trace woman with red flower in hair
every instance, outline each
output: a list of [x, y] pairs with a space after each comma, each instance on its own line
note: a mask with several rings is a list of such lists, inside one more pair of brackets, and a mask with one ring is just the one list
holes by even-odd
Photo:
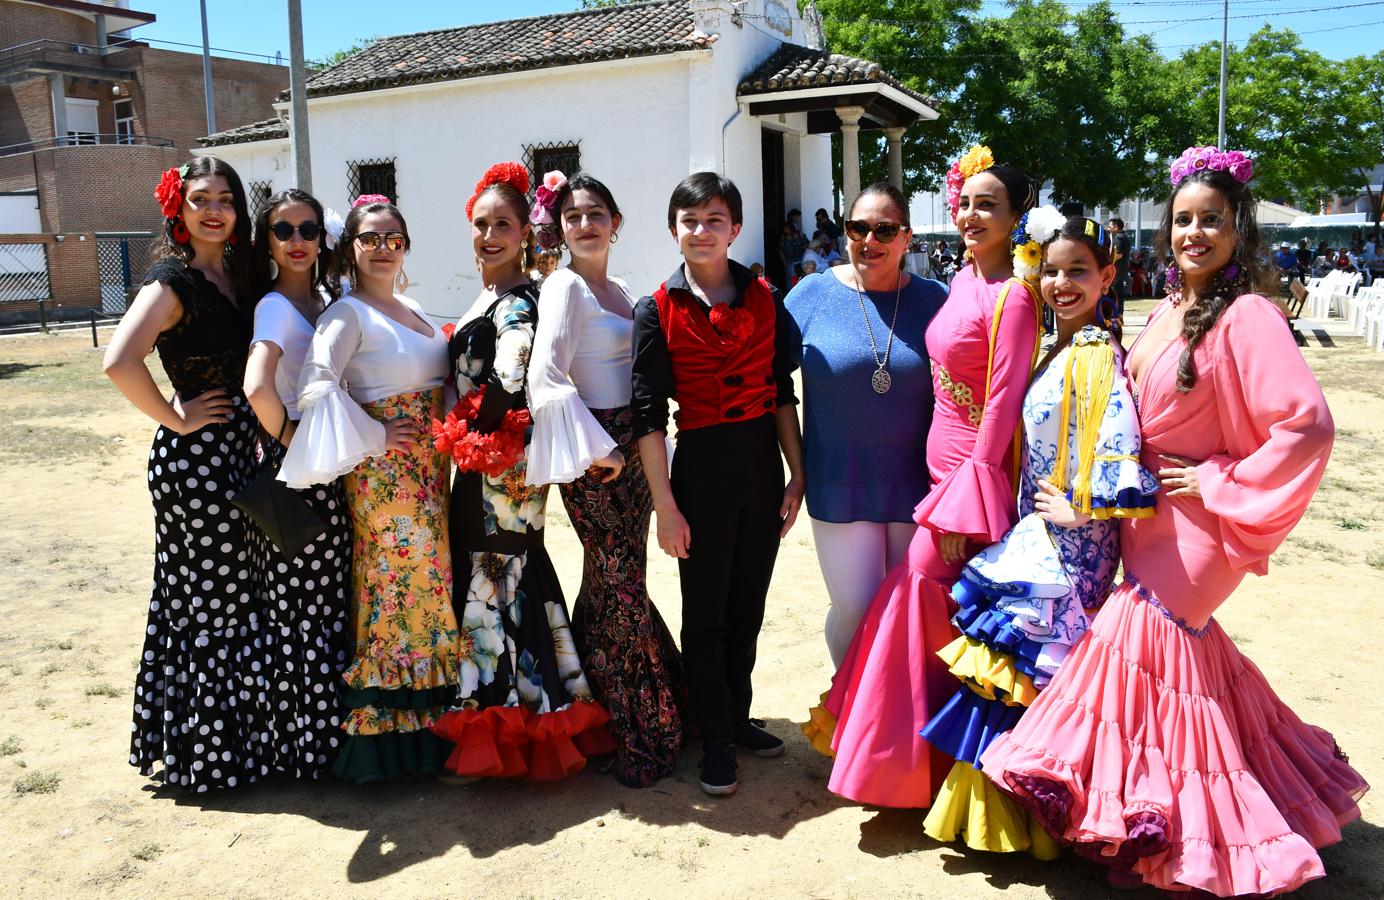
[[[130, 761], [146, 776], [162, 763], [164, 782], [197, 792], [251, 782], [267, 771], [261, 737], [267, 730], [264, 712], [269, 653], [261, 641], [253, 579], [249, 570], [247, 519], [230, 501], [254, 476], [256, 420], [241, 387], [252, 330], [253, 288], [250, 265], [250, 220], [241, 181], [232, 168], [214, 157], [201, 157], [165, 172], [155, 194], [165, 217], [161, 254], [114, 334], [104, 360], [105, 373], [136, 407], [158, 423], [147, 472], [156, 517], [154, 586], [136, 690]], [[155, 349], [175, 393], [171, 401], [163, 396], [144, 360]]]
[[591, 694], [572, 635], [562, 589], [542, 542], [547, 487], [526, 483], [530, 417], [525, 392], [538, 312], [538, 292], [526, 274], [533, 268], [536, 242], [530, 222], [529, 176], [522, 164], [509, 162], [490, 167], [466, 207], [483, 288], [450, 337], [449, 353], [460, 402], [444, 421], [433, 422], [435, 446], [450, 452], [459, 469], [452, 488], [449, 519], [452, 554], [458, 568], [452, 603], [461, 626], [460, 688], [451, 709], [433, 729], [456, 745], [445, 767], [463, 778], [494, 777], [557, 780], [583, 769], [588, 757], [615, 749], [606, 727], [609, 716]]

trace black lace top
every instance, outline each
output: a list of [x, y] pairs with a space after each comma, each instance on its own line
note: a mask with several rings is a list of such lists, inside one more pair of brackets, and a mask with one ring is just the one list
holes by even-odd
[[172, 288], [181, 302], [182, 316], [172, 328], [160, 334], [155, 343], [163, 367], [174, 388], [181, 396], [189, 398], [215, 387], [224, 388], [233, 393], [240, 393], [253, 329], [252, 306], [242, 301], [240, 310], [199, 271], [174, 258], [166, 258], [154, 263], [142, 283], [162, 282]]

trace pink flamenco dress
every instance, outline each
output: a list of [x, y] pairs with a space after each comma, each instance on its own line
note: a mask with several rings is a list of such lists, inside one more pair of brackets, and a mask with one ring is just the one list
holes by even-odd
[[[982, 771], [1034, 813], [1052, 834], [1083, 852], [1164, 890], [1198, 889], [1220, 896], [1284, 893], [1325, 874], [1316, 849], [1339, 841], [1341, 826], [1359, 816], [1357, 801], [1368, 787], [1325, 730], [1301, 722], [1211, 616], [1248, 573], [1265, 574], [1269, 557], [1304, 513], [1326, 466], [1335, 430], [1324, 398], [1278, 310], [1262, 296], [1240, 296], [1193, 354], [1198, 380], [1186, 394], [1177, 390], [1176, 373], [1183, 342], [1177, 339], [1149, 360], [1137, 386], [1145, 467], [1158, 469], [1160, 453], [1196, 459], [1201, 498], [1158, 496], [1156, 516], [1120, 522], [1125, 576], [1084, 638], [1011, 732], [996, 739], [981, 757]], [[1150, 321], [1171, 308], [1166, 300]]]
[[937, 542], [943, 533], [965, 534], [972, 543], [964, 557], [999, 539], [1016, 521], [1013, 472], [1015, 435], [1036, 351], [1038, 317], [1035, 293], [1019, 279], [986, 281], [968, 268], [955, 277], [947, 300], [928, 328], [925, 341], [932, 364], [936, 401], [927, 443], [927, 461], [933, 485], [913, 513], [920, 527], [910, 546], [906, 561], [887, 574], [862, 620], [831, 687], [803, 729], [818, 750], [834, 757], [828, 789], [857, 803], [896, 808], [929, 807], [953, 761], [919, 737], [918, 730], [953, 694], [957, 683], [937, 654], [958, 634], [950, 620], [956, 609], [950, 592], [966, 561], [944, 562]]

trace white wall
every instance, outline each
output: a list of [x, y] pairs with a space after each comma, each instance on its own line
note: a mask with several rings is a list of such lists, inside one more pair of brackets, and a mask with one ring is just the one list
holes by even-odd
[[0, 194], [0, 234], [33, 234], [42, 232], [38, 192], [31, 193], [14, 193]]

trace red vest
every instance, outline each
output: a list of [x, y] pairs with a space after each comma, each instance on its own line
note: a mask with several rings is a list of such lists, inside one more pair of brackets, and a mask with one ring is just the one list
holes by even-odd
[[661, 285], [653, 295], [673, 369], [677, 410], [674, 416], [680, 430], [690, 430], [728, 422], [745, 421], [776, 412], [777, 386], [773, 372], [776, 307], [768, 284], [757, 278], [746, 288], [742, 305], [730, 315], [749, 315], [752, 327], [744, 338], [728, 340], [717, 332], [701, 302], [689, 292]]

